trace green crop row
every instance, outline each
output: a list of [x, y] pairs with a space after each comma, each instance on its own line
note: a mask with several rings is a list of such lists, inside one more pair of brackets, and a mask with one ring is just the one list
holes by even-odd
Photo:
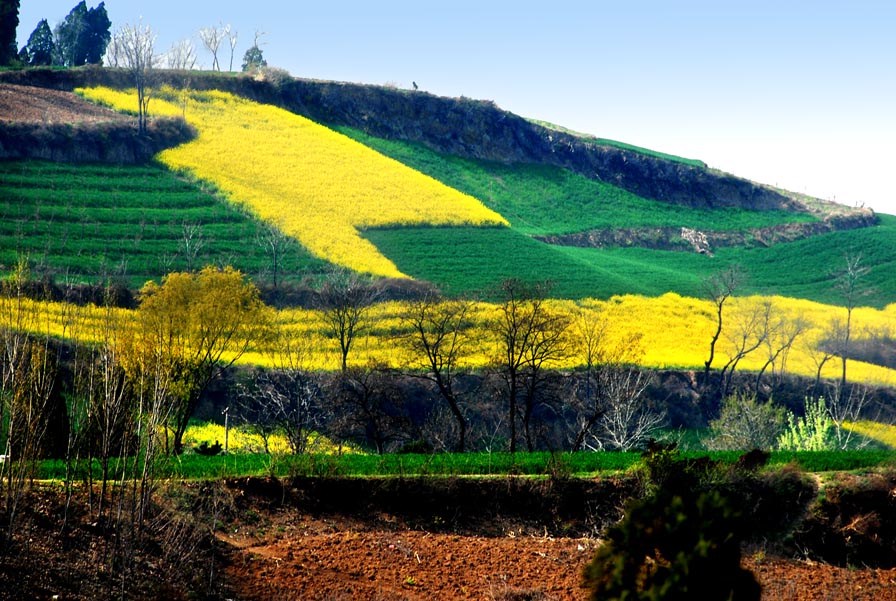
[[834, 273], [845, 265], [844, 254], [860, 248], [863, 264], [871, 268], [863, 283], [868, 287], [861, 304], [881, 308], [896, 299], [896, 219], [883, 215], [880, 226], [830, 233], [795, 242], [760, 248], [731, 247], [718, 249], [714, 256], [685, 252], [652, 250], [637, 247], [601, 249], [553, 246], [542, 243], [511, 229], [437, 228], [409, 228], [369, 231], [364, 234], [406, 274], [434, 282], [444, 291], [453, 294], [490, 292], [504, 278], [515, 277], [531, 281], [550, 279], [555, 283], [551, 294], [562, 298], [605, 297], [621, 294], [661, 295], [670, 291], [686, 296], [700, 297], [704, 293], [702, 281], [710, 274], [737, 264], [743, 267], [748, 279], [738, 294], [774, 294], [838, 305], [843, 303], [842, 293], [833, 285]]
[[[148, 279], [159, 279], [170, 271], [213, 264], [229, 264], [254, 277], [259, 277], [268, 267], [269, 259], [261, 243], [255, 242], [263, 226], [244, 211], [204, 190], [200, 185], [184, 179], [159, 166], [106, 166], [61, 164], [39, 161], [0, 161], [0, 269], [9, 270], [23, 255], [40, 271], [78, 283], [92, 283], [112, 274], [136, 287]], [[287, 242], [286, 251], [280, 259], [279, 278], [296, 279], [309, 271], [321, 269], [322, 262], [312, 257], [295, 241]], [[186, 252], [186, 238], [191, 234], [198, 249], [192, 256]]]
[[[209, 456], [190, 454], [162, 458], [157, 467], [158, 477], [193, 479], [273, 475], [279, 476], [379, 477], [432, 476], [506, 476], [589, 475], [613, 473], [632, 469], [642, 461], [642, 454], [633, 452], [561, 453], [538, 452], [513, 454], [502, 453], [363, 455], [359, 454], [278, 456], [259, 454], [236, 454]], [[769, 467], [792, 464], [807, 472], [849, 471], [896, 465], [896, 452], [879, 450], [858, 450], [852, 451], [798, 452], [772, 452]], [[64, 479], [68, 473], [66, 462], [59, 460], [47, 460], [40, 463], [37, 477], [43, 479]], [[734, 464], [743, 453], [733, 451], [720, 452], [684, 452], [679, 456], [685, 460], [706, 457], [727, 464]], [[76, 464], [72, 467], [76, 480], [87, 477], [87, 464]], [[99, 462], [94, 462], [91, 467], [93, 479], [101, 477]], [[110, 470], [114, 474], [118, 468], [117, 461], [113, 461]]]
[[752, 211], [734, 208], [703, 210], [645, 199], [607, 183], [587, 178], [562, 168], [544, 165], [504, 164], [440, 154], [420, 144], [390, 141], [372, 137], [351, 128], [339, 128], [341, 132], [452, 187], [475, 197], [507, 219], [515, 230], [532, 235], [555, 235], [610, 228], [631, 228], [688, 227], [702, 230], [735, 231], [817, 220], [813, 215], [781, 211]]

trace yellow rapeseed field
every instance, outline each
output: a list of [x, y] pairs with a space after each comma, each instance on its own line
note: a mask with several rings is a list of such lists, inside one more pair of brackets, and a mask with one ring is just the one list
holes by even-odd
[[843, 424], [845, 428], [855, 433], [881, 443], [892, 449], [896, 449], [896, 426], [877, 422], [867, 421], [861, 421], [859, 422], [852, 422]]
[[[640, 335], [643, 348], [642, 365], [655, 368], [702, 369], [715, 327], [713, 306], [710, 302], [669, 293], [660, 297], [620, 296], [607, 300], [549, 301], [551, 310], [570, 312], [598, 312], [609, 321], [608, 342], [614, 344], [634, 334]], [[735, 352], [738, 326], [757, 309], [770, 302], [774, 314], [791, 323], [801, 318], [805, 329], [786, 357], [778, 357], [776, 368], [790, 374], [814, 377], [822, 357], [815, 347], [827, 331], [832, 319], [845, 316], [845, 309], [804, 300], [776, 297], [731, 298], [725, 309], [725, 328], [718, 344], [713, 368], [720, 369]], [[121, 309], [107, 310], [95, 307], [75, 307], [67, 304], [0, 298], [0, 328], [22, 329], [59, 338], [95, 342], [108, 338], [106, 324], [112, 322], [124, 330], [133, 320], [133, 312]], [[401, 317], [403, 306], [399, 301], [372, 306], [367, 317], [369, 326], [360, 332], [349, 357], [351, 365], [364, 365], [372, 361], [396, 367], [408, 364], [408, 357], [401, 340], [403, 329]], [[315, 310], [289, 309], [276, 312], [276, 322], [303, 352], [302, 367], [330, 371], [339, 368], [338, 342], [328, 335], [321, 314]], [[489, 365], [497, 353], [494, 329], [489, 324], [498, 316], [499, 306], [487, 303], [477, 303], [473, 311], [474, 327], [470, 337], [469, 353], [463, 361], [467, 366], [477, 368]], [[896, 316], [896, 304], [883, 309], [857, 308], [853, 315], [856, 339], [861, 339], [865, 332], [889, 332]], [[896, 387], [896, 371], [850, 359], [848, 363], [848, 377], [851, 381]], [[255, 348], [241, 356], [240, 363], [272, 366], [284, 364], [275, 349]], [[739, 362], [738, 370], [757, 371], [767, 360], [768, 350], [760, 348]], [[839, 360], [828, 360], [821, 375], [827, 378], [839, 377]], [[581, 355], [573, 355], [556, 367], [572, 368], [582, 364]]]
[[[243, 204], [259, 217], [277, 225], [287, 234], [296, 237], [313, 255], [360, 272], [389, 277], [403, 277], [397, 267], [358, 233], [365, 228], [416, 225], [448, 226], [453, 225], [506, 226], [506, 220], [471, 196], [462, 193], [342, 135], [305, 118], [273, 106], [255, 103], [224, 92], [186, 92], [164, 89], [157, 92], [149, 105], [150, 115], [181, 115], [200, 132], [195, 140], [160, 153], [159, 160], [172, 169], [185, 171], [213, 184], [233, 201]], [[136, 111], [136, 93], [105, 88], [78, 89], [85, 98], [125, 111]]]

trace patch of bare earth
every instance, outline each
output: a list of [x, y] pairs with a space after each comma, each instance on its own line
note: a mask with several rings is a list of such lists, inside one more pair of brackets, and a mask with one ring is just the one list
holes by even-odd
[[15, 85], [0, 83], [0, 122], [57, 124], [94, 123], [116, 121], [128, 121], [128, 117], [106, 108], [89, 103], [73, 93], [36, 87]]
[[[546, 537], [534, 532], [508, 532], [503, 538], [433, 533], [419, 530], [383, 527], [368, 528], [363, 522], [338, 518], [319, 519], [290, 510], [277, 510], [256, 524], [231, 525], [217, 536], [227, 558], [224, 572], [228, 587], [238, 599], [327, 600], [369, 599], [374, 600], [585, 600], [589, 592], [581, 587], [580, 575], [599, 542], [595, 539]], [[847, 568], [756, 554], [744, 559], [763, 587], [763, 600], [879, 600], [896, 598], [896, 569]]]

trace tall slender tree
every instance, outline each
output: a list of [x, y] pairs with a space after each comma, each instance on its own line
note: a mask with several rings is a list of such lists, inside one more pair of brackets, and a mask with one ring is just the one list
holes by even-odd
[[19, 22], [19, 0], [0, 0], [0, 65], [9, 65], [17, 58], [16, 32]]
[[56, 63], [62, 66], [71, 67], [89, 64], [100, 64], [111, 39], [110, 29], [111, 25], [103, 1], [96, 8], [88, 9], [83, 0], [77, 4], [57, 27], [55, 32], [57, 55]]
[[84, 45], [84, 58], [85, 64], [101, 64], [103, 56], [111, 38], [111, 23], [103, 2], [88, 11], [85, 16]]
[[130, 74], [137, 93], [138, 105], [138, 128], [141, 133], [145, 133], [147, 122], [147, 110], [150, 97], [151, 81], [151, 74], [157, 60], [154, 48], [156, 37], [151, 28], [141, 23], [137, 25], [126, 24], [120, 28], [110, 42], [106, 54], [106, 59], [110, 66], [124, 69]]
[[19, 55], [22, 62], [30, 66], [44, 66], [52, 64], [54, 55], [56, 51], [56, 47], [52, 32], [46, 19], [42, 19], [32, 33]]

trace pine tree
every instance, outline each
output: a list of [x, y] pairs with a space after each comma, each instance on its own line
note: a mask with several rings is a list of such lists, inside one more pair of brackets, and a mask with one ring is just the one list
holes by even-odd
[[99, 64], [111, 38], [110, 29], [111, 25], [103, 1], [96, 8], [88, 9], [85, 1], [81, 0], [70, 12], [56, 30], [55, 35], [56, 39], [57, 55], [56, 63], [62, 66], [72, 67], [88, 64]]
[[20, 0], [0, 0], [0, 65], [10, 65], [17, 57], [16, 32], [19, 22], [19, 15], [18, 15]]
[[19, 57], [29, 66], [36, 66], [51, 65], [56, 48], [52, 32], [46, 19], [42, 19], [30, 36], [27, 43]]

